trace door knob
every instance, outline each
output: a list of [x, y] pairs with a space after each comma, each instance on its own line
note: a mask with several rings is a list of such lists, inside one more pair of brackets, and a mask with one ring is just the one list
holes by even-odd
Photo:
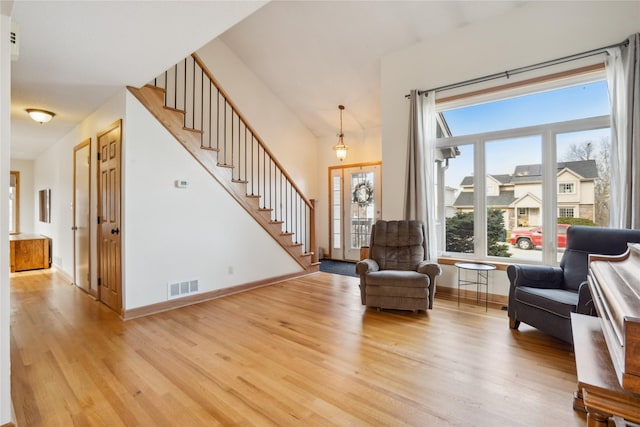
[[111, 234], [117, 234], [115, 235], [119, 234], [120, 231], [119, 228], [116, 228], [111, 230]]

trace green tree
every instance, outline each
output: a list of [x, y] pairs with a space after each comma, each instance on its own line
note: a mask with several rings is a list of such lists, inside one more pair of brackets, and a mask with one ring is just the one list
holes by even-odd
[[[447, 219], [446, 224], [446, 250], [451, 252], [466, 253], [473, 253], [474, 249], [474, 216], [473, 212], [458, 212], [452, 217]], [[508, 251], [508, 245], [504, 245], [504, 240], [505, 232], [503, 214], [499, 209], [489, 209], [487, 212], [487, 233], [488, 255], [492, 256], [507, 257], [512, 256]]]
[[473, 253], [474, 249], [473, 241], [474, 233], [474, 216], [473, 212], [456, 212], [455, 216], [446, 219], [446, 250], [451, 252], [466, 253]]
[[508, 252], [508, 245], [504, 245], [505, 236], [505, 232], [503, 212], [498, 209], [488, 209], [487, 214], [487, 251], [489, 256], [507, 257], [511, 257], [511, 253]]

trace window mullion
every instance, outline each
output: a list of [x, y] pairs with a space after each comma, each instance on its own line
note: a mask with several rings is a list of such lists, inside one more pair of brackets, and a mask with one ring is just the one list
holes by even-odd
[[474, 145], [474, 169], [475, 173], [474, 180], [474, 251], [477, 257], [483, 258], [487, 258], [487, 232], [486, 181], [485, 140], [477, 140]]
[[542, 258], [544, 264], [556, 264], [557, 242], [557, 191], [558, 187], [557, 180], [557, 168], [556, 133], [549, 129], [542, 134], [543, 142], [543, 225], [543, 236]]

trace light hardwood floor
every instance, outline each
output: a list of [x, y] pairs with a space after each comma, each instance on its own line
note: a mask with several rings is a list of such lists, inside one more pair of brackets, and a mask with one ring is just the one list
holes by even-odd
[[273, 425], [552, 426], [585, 426], [585, 418], [572, 410], [572, 396], [576, 383], [575, 365], [571, 347], [522, 324], [520, 333], [510, 331], [505, 312], [466, 305], [457, 308], [456, 303], [438, 298], [429, 314], [377, 311], [361, 307], [356, 278], [319, 273], [267, 287], [160, 314], [126, 322], [54, 273], [30, 272], [11, 276], [12, 313], [11, 318], [12, 392], [18, 426], [156, 426]]

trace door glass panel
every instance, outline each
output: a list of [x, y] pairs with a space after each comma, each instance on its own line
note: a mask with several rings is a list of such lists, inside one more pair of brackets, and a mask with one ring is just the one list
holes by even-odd
[[[332, 185], [331, 189], [332, 195], [332, 247], [334, 250], [338, 250], [343, 246], [341, 245], [342, 239], [341, 225], [342, 217], [341, 212], [342, 208], [341, 203], [342, 198], [341, 189], [341, 175], [332, 176]], [[332, 253], [332, 257], [337, 254]]]
[[375, 184], [373, 171], [350, 174], [351, 191], [350, 226], [351, 233], [350, 250], [358, 250], [363, 246], [369, 246], [371, 227], [375, 220], [375, 207], [374, 186]]

